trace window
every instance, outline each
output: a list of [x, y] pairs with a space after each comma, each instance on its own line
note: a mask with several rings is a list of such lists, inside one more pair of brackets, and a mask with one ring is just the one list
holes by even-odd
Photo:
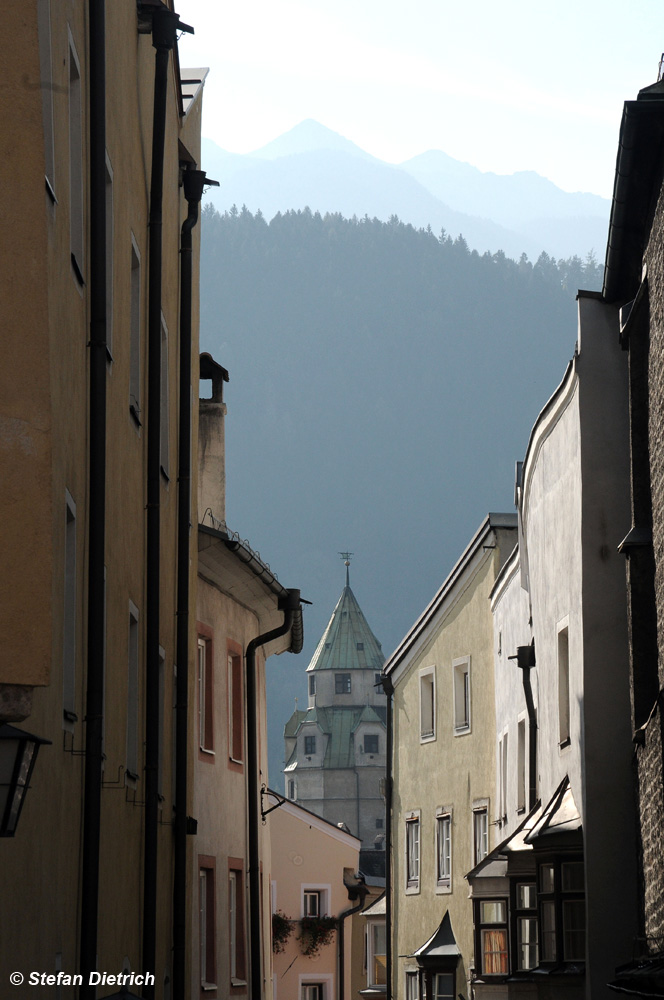
[[296, 800], [296, 783], [294, 779], [288, 779], [287, 786], [287, 797], [291, 800]]
[[468, 732], [471, 724], [470, 687], [470, 657], [465, 657], [453, 661], [454, 711], [454, 727], [455, 733], [460, 734]]
[[357, 642], [356, 645], [356, 649], [359, 651], [363, 651], [364, 649], [364, 643], [362, 642]]
[[480, 862], [488, 855], [488, 811], [486, 807], [473, 809], [473, 833], [474, 853], [475, 865]]
[[420, 669], [419, 676], [420, 685], [419, 689], [420, 705], [420, 742], [425, 742], [435, 738], [435, 667]]
[[324, 1000], [323, 983], [307, 983], [302, 985], [302, 1000]]
[[320, 890], [304, 890], [303, 899], [303, 916], [308, 917], [315, 917], [322, 916], [321, 909], [321, 894]]
[[106, 348], [108, 360], [112, 360], [113, 336], [113, 255], [114, 235], [113, 212], [113, 175], [111, 165], [107, 154], [106, 159], [105, 184], [105, 210], [106, 230], [105, 235], [106, 257]]
[[349, 694], [351, 691], [351, 677], [350, 673], [335, 673], [335, 694]]
[[441, 888], [451, 888], [451, 817], [450, 813], [445, 812], [436, 816], [436, 874], [437, 886]]
[[454, 1000], [455, 994], [455, 978], [454, 973], [433, 973], [433, 1000]]
[[419, 1000], [419, 986], [418, 973], [413, 971], [406, 971], [406, 988], [405, 992], [406, 1000]]
[[374, 675], [374, 687], [378, 688], [378, 693], [384, 693], [382, 682], [382, 676], [380, 672], [376, 672]]
[[76, 504], [66, 489], [65, 494], [64, 584], [63, 633], [63, 725], [66, 730], [73, 731], [73, 725], [77, 720], [75, 690], [76, 643]]
[[384, 825], [384, 818], [380, 817], [375, 819], [375, 828], [378, 829], [383, 829]]
[[199, 858], [199, 942], [201, 994], [216, 989], [215, 910], [215, 867], [214, 858]]
[[367, 986], [386, 986], [386, 925], [384, 921], [368, 921], [367, 932]]
[[140, 256], [137, 245], [132, 234], [131, 257], [130, 312], [130, 365], [129, 404], [130, 412], [136, 424], [140, 426], [140, 376], [141, 312], [141, 265]]
[[127, 719], [126, 776], [128, 784], [134, 784], [138, 779], [139, 712], [138, 696], [139, 692], [139, 611], [130, 600], [129, 605], [128, 628], [128, 673], [127, 696]]
[[498, 748], [499, 782], [499, 815], [498, 819], [502, 822], [506, 821], [508, 808], [507, 800], [508, 796], [507, 784], [508, 776], [508, 734], [506, 731], [499, 741]]
[[244, 758], [244, 681], [242, 667], [242, 656], [238, 650], [232, 648], [228, 655], [228, 693], [229, 715], [229, 754], [231, 761], [237, 764], [241, 764]]
[[213, 724], [213, 677], [212, 644], [209, 638], [199, 635], [197, 644], [198, 658], [198, 696], [199, 746], [205, 755], [214, 753]]
[[311, 696], [315, 695], [316, 689], [316, 680], [315, 675], [311, 674], [308, 681], [309, 695]]
[[420, 834], [420, 815], [417, 811], [406, 818], [405, 840], [406, 860], [406, 892], [419, 891]]
[[304, 751], [305, 755], [314, 755], [316, 752], [316, 736], [304, 736]]
[[526, 720], [523, 718], [518, 720], [517, 737], [517, 808], [519, 812], [525, 811], [526, 805]]
[[364, 750], [365, 754], [379, 754], [379, 739], [378, 735], [370, 735], [368, 734], [364, 736]]
[[517, 943], [516, 966], [519, 971], [527, 971], [536, 967], [539, 963], [538, 934], [537, 903], [536, 887], [535, 883], [517, 883], [515, 900]]
[[169, 473], [169, 390], [168, 333], [166, 324], [162, 314], [161, 321], [161, 343], [160, 366], [160, 465], [162, 474], [168, 479]]
[[568, 627], [562, 627], [558, 633], [558, 695], [559, 717], [559, 745], [562, 749], [570, 744], [570, 701], [569, 678], [569, 646]]
[[246, 960], [244, 906], [244, 878], [243, 873], [244, 867], [241, 859], [229, 859], [229, 920], [228, 924], [229, 932], [230, 982], [232, 986], [246, 985]]
[[73, 40], [70, 33], [69, 40], [69, 146], [70, 240], [71, 263], [78, 282], [84, 285], [84, 228], [83, 205], [83, 168], [81, 82], [80, 67]]
[[51, 201], [56, 202], [54, 169], [55, 165], [54, 144], [52, 58], [51, 45], [50, 6], [50, 0], [38, 0], [37, 10], [39, 45], [40, 79], [42, 102], [42, 113], [44, 133], [45, 174], [46, 188]]
[[538, 871], [539, 885], [540, 946], [542, 962], [583, 962], [585, 958], [585, 909], [584, 868], [582, 860], [568, 860], [561, 862], [554, 861], [541, 863]]
[[482, 975], [507, 975], [508, 969], [507, 900], [480, 900], [479, 905], [481, 971]]
[[160, 800], [164, 801], [164, 785], [163, 781], [164, 763], [164, 733], [165, 711], [165, 650], [160, 646], [159, 651], [158, 676], [159, 700], [158, 741], [158, 795]]

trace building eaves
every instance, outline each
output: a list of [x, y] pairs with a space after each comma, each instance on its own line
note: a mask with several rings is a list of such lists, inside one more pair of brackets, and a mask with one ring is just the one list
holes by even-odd
[[433, 598], [391, 655], [384, 665], [383, 672], [387, 675], [393, 674], [406, 659], [442, 608], [474, 557], [492, 530], [498, 528], [516, 529], [517, 525], [517, 517], [515, 513], [497, 513], [488, 514], [480, 526], [448, 576]]
[[353, 847], [358, 847], [358, 855], [361, 842], [358, 838], [342, 830], [338, 825], [327, 820], [298, 803], [285, 798], [268, 787], [267, 794], [274, 800], [273, 804], [283, 808], [285, 812], [333, 837]]
[[[276, 576], [267, 564], [263, 562], [255, 551], [235, 533], [231, 534], [225, 527], [219, 528], [198, 524], [198, 551], [199, 571], [221, 591], [254, 611], [258, 616], [262, 632], [280, 625], [284, 618], [279, 604], [287, 599], [289, 591], [280, 584]], [[302, 609], [300, 605], [295, 612], [291, 629], [284, 638], [267, 647], [267, 652], [281, 652], [288, 650], [296, 654], [301, 651], [303, 643], [303, 630]]]
[[643, 253], [661, 182], [664, 134], [664, 80], [640, 91], [636, 101], [625, 101], [621, 123], [618, 147], [606, 253], [603, 292], [604, 299], [609, 302], [622, 301], [633, 298], [640, 284]]

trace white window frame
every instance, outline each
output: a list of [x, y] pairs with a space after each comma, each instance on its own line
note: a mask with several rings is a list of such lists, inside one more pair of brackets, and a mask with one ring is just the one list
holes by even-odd
[[[436, 809], [434, 837], [435, 842], [436, 882], [436, 893], [441, 894], [452, 893], [452, 836], [453, 820], [452, 809], [449, 805]], [[447, 826], [447, 842], [448, 846], [447, 861], [447, 873], [441, 874], [441, 845], [441, 838], [445, 832], [445, 826]], [[443, 863], [443, 871], [446, 864]]]
[[[408, 811], [405, 816], [404, 835], [404, 885], [406, 894], [416, 894], [420, 893], [421, 877], [421, 809]], [[417, 834], [415, 863], [417, 868], [416, 876], [409, 879], [411, 860], [410, 839], [414, 834], [408, 831], [413, 831]]]
[[[489, 842], [489, 799], [480, 799], [473, 802], [471, 818], [472, 825], [471, 832], [471, 842], [473, 846], [473, 867], [482, 861], [488, 854], [490, 849]], [[483, 829], [479, 829], [478, 818], [483, 816]]]
[[419, 985], [419, 974], [417, 969], [404, 969], [404, 994], [405, 1000], [420, 1000]]
[[528, 730], [527, 716], [525, 712], [519, 714], [517, 721], [517, 813], [524, 813], [527, 803], [526, 762]]
[[301, 917], [314, 915], [306, 912], [306, 894], [311, 893], [317, 893], [319, 897], [319, 911], [318, 916], [330, 916], [331, 894], [331, 883], [313, 883], [307, 882], [301, 884], [301, 894], [300, 907]]
[[386, 985], [376, 982], [374, 978], [374, 959], [376, 954], [381, 954], [386, 955], [386, 952], [375, 952], [374, 947], [374, 929], [382, 926], [385, 930], [386, 938], [385, 947], [387, 943], [387, 931], [385, 917], [381, 918], [367, 919], [366, 942], [367, 966], [367, 986], [372, 987]]
[[[332, 974], [326, 973], [302, 973], [299, 975], [298, 988], [298, 1000], [307, 1000], [307, 996], [306, 987], [316, 986], [320, 986], [320, 1000], [333, 1000], [334, 996], [334, 978]], [[310, 990], [308, 995], [312, 996]]]
[[501, 825], [507, 820], [508, 808], [509, 774], [509, 730], [506, 728], [499, 737], [497, 758], [498, 768], [498, 806], [499, 810], [498, 821]]
[[454, 736], [466, 735], [471, 732], [472, 707], [471, 692], [471, 657], [468, 655], [463, 657], [452, 660], [453, 686]]
[[434, 664], [418, 670], [419, 707], [420, 744], [436, 741], [436, 673]]

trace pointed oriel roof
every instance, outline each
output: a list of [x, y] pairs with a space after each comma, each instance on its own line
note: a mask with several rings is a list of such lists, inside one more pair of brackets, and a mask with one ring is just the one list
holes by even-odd
[[348, 564], [347, 562], [346, 584], [339, 599], [307, 670], [348, 670], [359, 669], [380, 671], [385, 660], [380, 643], [372, 632], [360, 607], [349, 585]]

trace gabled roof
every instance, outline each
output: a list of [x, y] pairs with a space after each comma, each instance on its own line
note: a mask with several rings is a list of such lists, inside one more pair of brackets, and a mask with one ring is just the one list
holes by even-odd
[[307, 670], [348, 670], [359, 669], [380, 671], [385, 658], [379, 642], [372, 632], [360, 607], [347, 581], [339, 599]]

